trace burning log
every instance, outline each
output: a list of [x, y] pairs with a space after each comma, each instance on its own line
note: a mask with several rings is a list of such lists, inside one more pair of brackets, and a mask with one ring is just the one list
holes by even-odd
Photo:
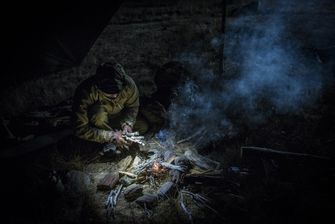
[[133, 172], [137, 174], [138, 174], [144, 171], [150, 167], [151, 167], [153, 163], [157, 160], [159, 156], [158, 153], [155, 153], [148, 158], [150, 159], [145, 160], [141, 163], [134, 167]]
[[160, 173], [162, 169], [162, 165], [158, 162], [155, 161], [152, 166], [151, 170], [155, 173]]

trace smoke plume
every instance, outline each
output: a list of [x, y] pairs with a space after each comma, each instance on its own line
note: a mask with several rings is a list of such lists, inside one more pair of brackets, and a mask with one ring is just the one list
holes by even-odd
[[[261, 15], [251, 15], [235, 18], [228, 26], [225, 39], [225, 58], [237, 65], [238, 71], [233, 77], [227, 78], [227, 74], [217, 75], [209, 68], [209, 61], [204, 57], [193, 52], [187, 52], [180, 55], [179, 60], [188, 65], [196, 76], [196, 79], [189, 79], [177, 88], [178, 96], [169, 108], [169, 115], [170, 125], [169, 130], [159, 133], [160, 138], [165, 133], [180, 139], [200, 133], [194, 140], [199, 146], [204, 146], [211, 141], [214, 141], [234, 132], [232, 131], [237, 128], [236, 119], [232, 118], [231, 114], [237, 115], [245, 122], [251, 124], [258, 124], [263, 122], [270, 116], [277, 114], [298, 113], [305, 107], [313, 104], [318, 96], [322, 86], [320, 73], [320, 69], [311, 58], [305, 57], [301, 50], [302, 45], [288, 29], [290, 25], [290, 18], [287, 13], [279, 13], [285, 10], [285, 1], [280, 1], [280, 4], [273, 6], [271, 14]], [[217, 46], [218, 37], [212, 40], [213, 47]], [[287, 6], [292, 8], [292, 1]]]

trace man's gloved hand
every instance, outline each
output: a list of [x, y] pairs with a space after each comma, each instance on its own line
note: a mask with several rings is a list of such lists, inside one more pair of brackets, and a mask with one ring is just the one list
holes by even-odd
[[133, 132], [132, 131], [132, 127], [126, 124], [124, 125], [123, 126], [123, 130], [122, 133], [124, 134]]

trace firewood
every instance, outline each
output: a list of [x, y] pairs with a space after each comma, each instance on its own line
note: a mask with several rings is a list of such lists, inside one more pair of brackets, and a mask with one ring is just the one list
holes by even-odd
[[143, 207], [151, 207], [157, 202], [158, 198], [159, 197], [155, 194], [144, 194], [144, 195], [140, 197], [135, 200], [136, 203]]
[[119, 171], [120, 174], [123, 174], [133, 178], [137, 178], [137, 175], [129, 172], [123, 171]]
[[124, 198], [128, 201], [133, 201], [137, 198], [143, 195], [142, 190], [143, 192], [143, 187], [141, 185], [135, 184], [133, 184], [129, 186], [124, 190]]
[[165, 183], [158, 189], [157, 194], [159, 198], [162, 198], [167, 197], [172, 190], [174, 185], [174, 183], [170, 181], [169, 181]]
[[141, 160], [141, 158], [137, 156], [136, 155], [131, 166], [131, 168], [135, 167], [140, 164]]
[[119, 175], [116, 171], [115, 173], [110, 173], [106, 175], [101, 179], [97, 185], [97, 189], [100, 190], [110, 190], [118, 183], [119, 179]]
[[120, 161], [118, 164], [119, 171], [120, 170], [127, 170], [127, 168], [131, 165], [132, 159], [132, 158], [130, 155]]
[[220, 169], [221, 164], [218, 162], [205, 157], [199, 154], [198, 153], [197, 151], [193, 150], [187, 150], [186, 152], [185, 150], [184, 156], [193, 164], [198, 167], [211, 170], [215, 170]]
[[183, 173], [177, 170], [170, 170], [170, 173], [171, 181], [175, 183], [179, 183], [182, 182], [183, 174]]

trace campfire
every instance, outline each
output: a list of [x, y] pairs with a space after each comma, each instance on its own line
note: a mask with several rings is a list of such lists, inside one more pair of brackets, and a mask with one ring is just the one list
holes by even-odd
[[161, 174], [163, 174], [167, 172], [168, 171], [164, 168], [162, 166], [158, 161], [155, 161], [152, 166], [151, 170], [154, 175], [159, 176]]
[[119, 163], [126, 163], [119, 170], [117, 175], [117, 181], [113, 182], [112, 188], [107, 198], [106, 207], [108, 217], [114, 217], [114, 211], [116, 207], [119, 196], [123, 194], [124, 198], [130, 202], [134, 202], [144, 209], [145, 214], [149, 217], [152, 213], [151, 209], [160, 202], [168, 198], [173, 198], [178, 201], [179, 208], [183, 211], [190, 221], [192, 221], [192, 213], [185, 203], [185, 199], [188, 198], [201, 208], [216, 212], [211, 206], [211, 202], [210, 198], [197, 192], [193, 192], [187, 188], [193, 184], [195, 177], [198, 184], [204, 180], [200, 177], [207, 178], [222, 178], [221, 164], [198, 154], [196, 150], [189, 144], [184, 142], [180, 143], [176, 143], [173, 147], [167, 147], [161, 144], [155, 137], [146, 141], [146, 144], [141, 144], [140, 151], [147, 155], [142, 157], [136, 156], [134, 159], [129, 156]]

